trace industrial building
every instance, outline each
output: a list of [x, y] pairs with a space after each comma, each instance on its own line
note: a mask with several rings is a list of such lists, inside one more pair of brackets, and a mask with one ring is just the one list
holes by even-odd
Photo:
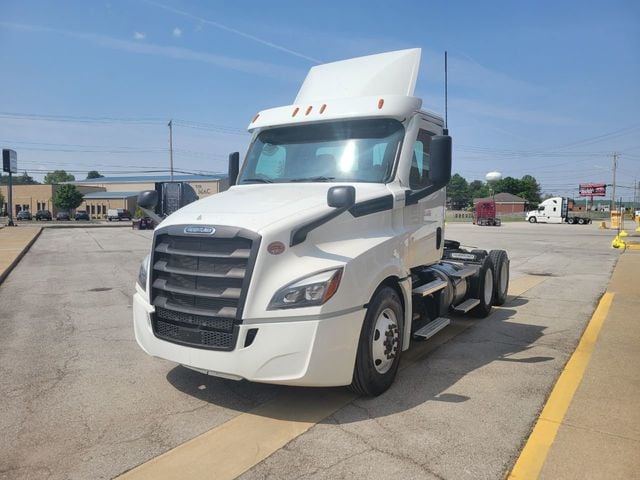
[[[53, 205], [53, 197], [59, 185], [51, 184], [36, 184], [32, 185], [13, 185], [12, 190], [13, 196], [12, 200], [13, 204], [13, 216], [15, 217], [17, 213], [23, 210], [27, 210], [34, 214], [39, 210], [48, 210], [55, 216], [60, 210]], [[3, 214], [8, 212], [8, 185], [0, 185], [0, 191], [4, 200], [0, 210]], [[77, 185], [78, 190], [84, 195], [103, 190], [103, 188], [89, 185]]]
[[503, 192], [501, 193], [496, 193], [493, 197], [477, 198], [473, 200], [474, 206], [479, 202], [495, 200], [496, 206], [496, 213], [499, 214], [524, 213], [526, 211], [525, 207], [527, 200], [518, 196], [508, 193]]
[[[83, 202], [77, 210], [86, 210], [92, 218], [102, 219], [106, 218], [107, 209], [124, 208], [133, 213], [137, 205], [137, 196], [140, 191], [156, 189], [159, 183], [170, 181], [170, 176], [142, 176], [106, 177], [68, 182], [75, 185], [84, 197]], [[59, 185], [43, 184], [34, 185], [13, 185], [13, 192], [14, 216], [22, 210], [28, 210], [34, 214], [39, 210], [50, 210], [54, 216], [60, 211], [53, 204], [53, 197]], [[224, 175], [174, 175], [173, 182], [184, 182], [191, 186], [198, 198], [203, 198], [228, 189], [228, 177]], [[0, 214], [8, 211], [8, 186], [2, 184], [0, 191], [4, 199], [4, 204], [0, 206]]]

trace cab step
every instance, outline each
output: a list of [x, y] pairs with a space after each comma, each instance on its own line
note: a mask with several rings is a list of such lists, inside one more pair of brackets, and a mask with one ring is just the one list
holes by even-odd
[[447, 281], [441, 279], [437, 279], [420, 286], [413, 289], [412, 292], [413, 294], [422, 296], [423, 297], [434, 293], [446, 287], [448, 283]]
[[458, 305], [454, 306], [452, 310], [457, 313], [466, 313], [468, 312], [475, 307], [480, 304], [480, 300], [479, 299], [469, 298], [463, 302]]
[[467, 265], [466, 267], [451, 274], [452, 277], [463, 279], [476, 274], [479, 270], [480, 266], [476, 265]]
[[445, 327], [450, 324], [451, 320], [445, 317], [439, 317], [434, 320], [430, 322], [413, 333], [414, 336], [419, 337], [423, 339], [427, 339], [433, 336]]

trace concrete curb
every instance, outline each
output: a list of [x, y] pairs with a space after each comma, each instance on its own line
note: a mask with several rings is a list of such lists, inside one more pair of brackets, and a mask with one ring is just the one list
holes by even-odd
[[24, 256], [39, 237], [42, 232], [43, 228], [40, 226], [38, 231], [33, 237], [23, 248], [20, 252], [3, 272], [0, 272], [0, 286], [11, 272], [17, 265]]

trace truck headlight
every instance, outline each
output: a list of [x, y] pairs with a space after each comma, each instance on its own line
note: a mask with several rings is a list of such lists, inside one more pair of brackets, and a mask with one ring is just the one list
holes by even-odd
[[343, 268], [338, 268], [324, 271], [307, 276], [285, 286], [276, 292], [268, 306], [268, 310], [305, 307], [312, 306], [321, 305], [327, 302], [336, 292], [339, 286], [342, 276]]
[[143, 290], [146, 291], [147, 278], [150, 259], [150, 254], [147, 254], [140, 266], [137, 281]]

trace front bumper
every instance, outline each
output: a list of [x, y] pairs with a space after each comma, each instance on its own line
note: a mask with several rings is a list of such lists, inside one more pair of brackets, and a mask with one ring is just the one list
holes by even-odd
[[[244, 379], [256, 382], [305, 386], [342, 386], [351, 384], [360, 333], [365, 314], [365, 308], [330, 318], [307, 317], [302, 320], [298, 317], [291, 321], [251, 324], [249, 319], [240, 325], [236, 348], [232, 351], [214, 351], [179, 345], [155, 337], [152, 330], [150, 315], [155, 309], [137, 292], [133, 299], [133, 314], [135, 337], [141, 348], [150, 355], [169, 360], [211, 375], [239, 380]], [[256, 337], [248, 347], [243, 347], [248, 329], [258, 329]]]

